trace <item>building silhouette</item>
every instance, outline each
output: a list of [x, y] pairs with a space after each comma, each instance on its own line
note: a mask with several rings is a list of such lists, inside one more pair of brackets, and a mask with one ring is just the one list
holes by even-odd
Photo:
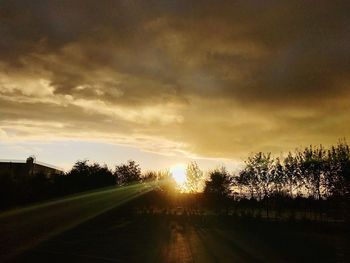
[[24, 161], [14, 160], [4, 160], [0, 161], [0, 176], [5, 175], [12, 177], [14, 179], [20, 179], [41, 174], [49, 178], [56, 174], [62, 174], [63, 170], [55, 166], [36, 161], [35, 157], [31, 156]]

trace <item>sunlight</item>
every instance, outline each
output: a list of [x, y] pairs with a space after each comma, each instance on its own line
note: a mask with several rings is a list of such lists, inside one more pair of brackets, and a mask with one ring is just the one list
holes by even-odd
[[176, 164], [170, 168], [170, 172], [171, 172], [173, 178], [177, 184], [180, 189], [184, 190], [186, 181], [187, 180], [186, 173], [186, 166], [183, 164]]

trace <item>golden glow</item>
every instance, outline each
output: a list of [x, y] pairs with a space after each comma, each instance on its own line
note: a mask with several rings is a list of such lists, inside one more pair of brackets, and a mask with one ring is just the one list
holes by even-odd
[[171, 174], [177, 185], [180, 190], [185, 190], [187, 178], [186, 175], [186, 166], [183, 164], [177, 164], [173, 166], [170, 169]]

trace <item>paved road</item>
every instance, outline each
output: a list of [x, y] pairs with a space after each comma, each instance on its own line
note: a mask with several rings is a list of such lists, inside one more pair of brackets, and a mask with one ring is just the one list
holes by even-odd
[[157, 224], [138, 220], [133, 222], [116, 220], [114, 224], [98, 226], [87, 225], [46, 242], [27, 252], [17, 259], [21, 262], [61, 262], [65, 261], [86, 262], [170, 262], [168, 263], [189, 262], [259, 262], [259, 258], [237, 245], [231, 245], [225, 234], [216, 229], [206, 229], [196, 226], [176, 221], [160, 222]]
[[[289, 230], [284, 226], [277, 226], [277, 230], [273, 232], [274, 225], [239, 223], [228, 226], [217, 221], [204, 218], [194, 219], [181, 217], [143, 216], [134, 217], [126, 216], [115, 211], [112, 211], [79, 226], [39, 245], [23, 254], [16, 259], [20, 262], [61, 262], [65, 261], [78, 262], [165, 262], [173, 263], [184, 262], [319, 262], [348, 262], [349, 256], [347, 248], [349, 241], [345, 233], [331, 233], [323, 234], [317, 230], [308, 232], [298, 228]], [[302, 230], [299, 234], [297, 229]]]
[[345, 232], [346, 228], [322, 227], [313, 224], [305, 225], [256, 221], [248, 222], [228, 217], [203, 216], [149, 215], [133, 215], [119, 206], [151, 190], [151, 186], [135, 185], [122, 188], [110, 188], [78, 195], [0, 214], [0, 262], [51, 262], [170, 262], [280, 262], [350, 262], [349, 247], [350, 249], [349, 233]]
[[189, 224], [184, 224], [174, 221], [170, 223], [170, 227], [168, 230], [170, 233], [170, 238], [163, 243], [160, 257], [159, 258], [159, 262], [233, 262], [258, 262], [259, 258], [248, 249], [242, 247], [238, 244], [232, 244], [231, 239], [223, 232], [216, 228], [206, 228]]

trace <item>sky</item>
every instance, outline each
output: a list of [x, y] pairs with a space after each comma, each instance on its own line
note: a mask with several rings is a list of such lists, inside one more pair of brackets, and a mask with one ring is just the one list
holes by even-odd
[[133, 158], [145, 169], [162, 169], [175, 164], [196, 160], [204, 170], [224, 163], [231, 169], [239, 166], [245, 158], [254, 152], [262, 151], [280, 155], [296, 148], [313, 144], [333, 144], [342, 138], [350, 138], [350, 1], [209, 1], [140, 0], [116, 1], [69, 0], [35, 1], [0, 0], [0, 159], [24, 159], [29, 155], [35, 155], [39, 160], [69, 169], [76, 160], [88, 159], [112, 166]]

